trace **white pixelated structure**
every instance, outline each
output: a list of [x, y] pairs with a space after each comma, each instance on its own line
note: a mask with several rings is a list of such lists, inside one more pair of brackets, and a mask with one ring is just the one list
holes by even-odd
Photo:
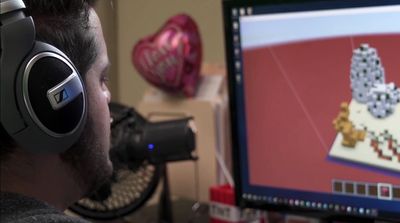
[[353, 56], [352, 56], [350, 76], [352, 93], [353, 98], [360, 103], [368, 103], [368, 94], [371, 88], [376, 84], [381, 84], [385, 83], [385, 72], [380, 59], [377, 53], [376, 49], [372, 48], [367, 44], [361, 44], [361, 46], [353, 51]]
[[380, 59], [375, 48], [370, 47], [369, 44], [363, 43], [360, 47], [354, 50], [352, 58], [350, 75], [352, 96], [356, 101], [363, 104], [367, 104], [369, 113], [379, 119], [385, 118], [394, 113], [396, 104], [400, 103], [400, 91], [393, 83], [385, 84], [385, 71]]
[[385, 71], [378, 55], [377, 50], [364, 43], [358, 48], [354, 50], [351, 62], [350, 80], [351, 80], [352, 99], [349, 104], [349, 120], [351, 120], [355, 129], [366, 131], [366, 136], [364, 140], [358, 142], [354, 147], [350, 148], [342, 145], [343, 135], [339, 133], [337, 134], [329, 152], [329, 157], [384, 169], [400, 173], [400, 130], [399, 126], [400, 120], [400, 89], [393, 83], [386, 83], [385, 78]]
[[396, 86], [392, 83], [388, 84], [378, 84], [371, 88], [368, 94], [368, 100], [367, 104], [368, 106], [368, 110], [374, 117], [379, 118], [384, 118], [394, 113], [395, 105], [398, 103], [399, 99], [397, 92]]

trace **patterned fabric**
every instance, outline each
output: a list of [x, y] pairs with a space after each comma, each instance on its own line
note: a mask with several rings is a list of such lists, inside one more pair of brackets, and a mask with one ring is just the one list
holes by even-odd
[[0, 192], [0, 222], [3, 223], [88, 223], [88, 221], [79, 218], [67, 216], [62, 212], [54, 208], [43, 202], [37, 200], [33, 198], [26, 197], [21, 195], [12, 193]]

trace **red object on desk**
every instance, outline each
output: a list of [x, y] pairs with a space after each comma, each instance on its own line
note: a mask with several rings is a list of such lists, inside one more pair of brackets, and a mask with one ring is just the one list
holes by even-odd
[[234, 190], [231, 186], [227, 185], [223, 185], [219, 186], [215, 186], [211, 187], [209, 191], [210, 195], [210, 223], [244, 223], [249, 222], [256, 223], [266, 223], [264, 215], [259, 211], [247, 209], [246, 210], [242, 210], [235, 206], [235, 201]]

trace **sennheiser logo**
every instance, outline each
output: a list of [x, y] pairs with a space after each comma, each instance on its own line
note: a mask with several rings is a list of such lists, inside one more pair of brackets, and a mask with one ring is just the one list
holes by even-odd
[[77, 73], [73, 73], [67, 78], [58, 84], [47, 91], [47, 97], [51, 105], [54, 110], [57, 110], [62, 108], [73, 101], [76, 98], [80, 95], [85, 96], [83, 95], [84, 91], [83, 86], [79, 77]]
[[68, 99], [69, 97], [67, 92], [66, 89], [62, 89], [62, 90], [54, 95], [54, 98], [57, 104], [59, 104]]

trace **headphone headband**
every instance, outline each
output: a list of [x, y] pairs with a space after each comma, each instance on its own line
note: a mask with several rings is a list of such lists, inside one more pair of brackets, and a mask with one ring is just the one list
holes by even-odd
[[12, 11], [23, 9], [27, 8], [22, 0], [9, 0], [7, 1], [1, 0], [0, 7], [0, 14], [5, 14]]

